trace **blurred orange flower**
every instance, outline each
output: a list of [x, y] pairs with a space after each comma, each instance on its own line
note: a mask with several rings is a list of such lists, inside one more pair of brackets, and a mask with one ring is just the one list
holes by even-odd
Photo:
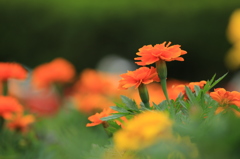
[[240, 107], [240, 92], [234, 91], [231, 92], [227, 91], [223, 88], [218, 88], [213, 90], [215, 91], [213, 92], [211, 92], [210, 95], [213, 99], [217, 101], [220, 105], [224, 106], [235, 105], [238, 107]]
[[19, 64], [17, 63], [1, 62], [0, 63], [0, 81], [5, 81], [10, 78], [21, 79], [25, 79], [27, 75], [27, 71]]
[[73, 96], [73, 101], [77, 106], [78, 109], [82, 112], [86, 113], [90, 113], [94, 111], [94, 110], [103, 109], [113, 105], [115, 105], [110, 99], [110, 98], [101, 94], [92, 93], [84, 94], [78, 93]]
[[23, 112], [23, 108], [18, 102], [15, 98], [8, 96], [0, 96], [0, 116], [4, 118], [5, 119], [10, 119], [16, 114], [21, 113]]
[[7, 126], [10, 130], [14, 130], [19, 131], [23, 133], [26, 133], [28, 131], [29, 127], [29, 125], [33, 123], [34, 121], [35, 123], [35, 119], [33, 115], [27, 115], [25, 116], [19, 115], [17, 116], [11, 121], [7, 124]]
[[190, 83], [185, 85], [185, 84], [178, 85], [174, 87], [174, 89], [179, 91], [179, 93], [183, 93], [182, 94], [185, 98], [186, 100], [187, 98], [186, 91], [185, 90], [185, 86], [187, 86], [194, 94], [195, 91], [194, 86], [199, 86], [201, 90], [203, 88], [206, 83], [207, 82], [203, 80], [199, 82], [190, 82]]
[[119, 96], [125, 94], [125, 95], [130, 92], [130, 91], [126, 93], [126, 91], [116, 89], [118, 85], [119, 77], [119, 75], [103, 72], [97, 70], [91, 69], [87, 69], [83, 70], [79, 77], [78, 81], [76, 83], [73, 87], [72, 96], [73, 101], [81, 112], [86, 113], [88, 114], [100, 109], [101, 110], [110, 106], [115, 105], [113, 102], [119, 100]]
[[188, 85], [188, 86], [192, 92], [195, 92], [194, 86], [198, 86], [202, 89], [205, 85], [207, 82], [203, 80], [199, 82], [190, 82]]
[[166, 45], [166, 42], [161, 43], [163, 44], [157, 44], [154, 46], [150, 45], [146, 45], [139, 49], [139, 52], [135, 53], [140, 56], [142, 57], [137, 57], [133, 59], [138, 60], [140, 60], [140, 62], [135, 62], [139, 65], [147, 65], [152, 64], [160, 60], [167, 61], [172, 61], [176, 60], [179, 61], [183, 61], [185, 60], [181, 57], [178, 57], [187, 53], [187, 52], [180, 49], [181, 45], [174, 45], [170, 46], [171, 42], [168, 42]]
[[103, 110], [103, 111], [99, 113], [96, 113], [96, 114], [89, 117], [88, 116], [88, 120], [89, 120], [93, 123], [89, 123], [85, 125], [88, 127], [95, 126], [101, 124], [105, 122], [101, 120], [101, 118], [106, 117], [110, 115], [112, 114], [110, 113], [115, 113], [116, 111], [110, 108], [106, 108], [104, 109]]
[[154, 82], [154, 81], [159, 82], [160, 80], [156, 71], [156, 68], [152, 67], [150, 69], [147, 67], [139, 67], [141, 68], [134, 70], [136, 71], [129, 71], [126, 73], [121, 75], [122, 79], [119, 82], [119, 89], [127, 89], [133, 86], [135, 86], [135, 88], [138, 88], [140, 84], [148, 84]]
[[91, 69], [85, 69], [81, 74], [78, 81], [76, 83], [74, 87], [75, 91], [79, 92], [84, 93], [88, 92], [95, 93], [107, 94], [112, 93], [113, 90], [115, 90], [114, 83], [114, 79], [113, 81], [108, 78], [106, 78], [110, 76], [111, 75], [101, 72]]
[[69, 62], [66, 60], [62, 58], [57, 58], [52, 61], [48, 63], [44, 64], [41, 65], [35, 68], [33, 72], [33, 83], [36, 87], [41, 88], [45, 88], [49, 86], [51, 84], [56, 82], [63, 83], [70, 82], [73, 78], [75, 74], [75, 70], [73, 65]]

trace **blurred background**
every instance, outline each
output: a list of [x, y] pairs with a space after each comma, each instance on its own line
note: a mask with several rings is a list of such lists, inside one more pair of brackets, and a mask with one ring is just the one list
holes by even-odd
[[240, 8], [240, 0], [200, 0], [196, 1], [186, 0], [170, 0], [166, 1], [160, 0], [126, 0], [114, 1], [103, 0], [99, 1], [93, 0], [27, 0], [0, 0], [0, 61], [13, 61], [21, 63], [28, 67], [33, 68], [42, 63], [48, 62], [57, 57], [62, 57], [73, 63], [79, 73], [86, 68], [95, 68], [99, 66], [99, 62], [106, 56], [114, 55], [129, 60], [135, 66], [133, 58], [136, 57], [136, 52], [144, 45], [152, 44], [153, 45], [161, 43], [165, 41], [170, 41], [174, 44], [180, 44], [182, 49], [188, 52], [184, 57], [186, 62], [168, 62], [169, 78], [175, 78], [180, 80], [197, 81], [210, 79], [216, 73], [218, 78], [229, 71], [229, 75], [225, 78], [223, 82], [227, 81], [236, 73], [237, 69], [233, 70], [229, 70], [224, 61], [225, 56], [232, 45], [228, 40], [226, 34], [230, 16], [235, 9]]

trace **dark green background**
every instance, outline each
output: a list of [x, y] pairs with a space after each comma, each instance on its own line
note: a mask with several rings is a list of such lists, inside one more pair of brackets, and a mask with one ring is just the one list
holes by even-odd
[[[186, 62], [168, 62], [169, 78], [174, 78], [191, 81], [207, 80], [217, 73], [218, 77], [222, 75], [228, 71], [224, 64], [224, 57], [231, 46], [226, 37], [226, 30], [231, 13], [237, 8], [240, 8], [240, 0], [170, 0], [166, 1], [162, 0], [125, 0], [113, 1], [103, 0], [99, 1], [95, 0], [70, 0], [66, 1], [62, 0], [18, 0], [0, 0], [0, 61], [16, 61], [22, 63], [28, 67], [33, 68], [42, 63], [48, 62], [56, 57], [63, 57], [73, 63], [79, 72], [85, 68], [95, 68], [100, 59], [105, 55], [113, 54], [117, 54], [134, 62], [134, 58], [138, 49], [144, 45], [161, 43], [165, 41], [170, 41], [174, 44], [181, 44], [183, 49], [189, 53], [184, 56]], [[229, 79], [234, 72], [230, 72], [225, 81]]]

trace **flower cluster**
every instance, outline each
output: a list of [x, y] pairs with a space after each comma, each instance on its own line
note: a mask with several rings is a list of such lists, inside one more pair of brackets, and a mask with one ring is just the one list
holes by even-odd
[[107, 108], [112, 105], [114, 105], [113, 101], [118, 93], [115, 88], [116, 82], [117, 81], [115, 75], [111, 75], [107, 73], [102, 72], [91, 69], [86, 69], [84, 70], [83, 70], [73, 87], [73, 95], [72, 93], [74, 103], [76, 104], [78, 110], [85, 113], [90, 114], [96, 111], [97, 110]]
[[[175, 82], [167, 81], [167, 67], [166, 62], [173, 61], [185, 61], [181, 56], [188, 52], [181, 49], [179, 45], [170, 46], [171, 42], [168, 43], [164, 42], [161, 44], [143, 46], [137, 53], [140, 57], [135, 58], [137, 65], [143, 66], [133, 71], [128, 71], [127, 73], [120, 75], [121, 78], [119, 82], [118, 89], [122, 90], [126, 90], [132, 87], [138, 90], [141, 103], [139, 107], [133, 99], [121, 95], [122, 102], [108, 108], [104, 108], [102, 112], [91, 116], [88, 119], [93, 123], [88, 123], [86, 127], [102, 124], [108, 133], [112, 133], [114, 144], [111, 149], [113, 151], [124, 152], [123, 155], [136, 157], [134, 152], [139, 153], [151, 152], [148, 148], [161, 152], [162, 158], [176, 158], [180, 156], [183, 158], [199, 158], [199, 151], [196, 143], [192, 142], [191, 137], [196, 138], [194, 141], [198, 143], [199, 136], [195, 136], [189, 132], [185, 133], [189, 126], [192, 132], [201, 131], [195, 126], [201, 122], [202, 127], [209, 125], [204, 125], [205, 121], [219, 117], [215, 114], [225, 115], [230, 110], [234, 112], [237, 117], [240, 116], [240, 93], [236, 91], [229, 92], [222, 88], [211, 90], [218, 82], [226, 76], [226, 74], [214, 82], [215, 75], [211, 80], [207, 81], [203, 80], [199, 82]], [[156, 68], [152, 66], [148, 67], [146, 65], [156, 64]], [[104, 155], [109, 154], [105, 151]]]
[[129, 71], [128, 73], [124, 74], [121, 75], [122, 79], [120, 80], [119, 87], [121, 89], [126, 89], [130, 87], [135, 86], [135, 88], [139, 88], [139, 93], [143, 103], [148, 107], [149, 107], [149, 96], [147, 91], [145, 87], [145, 84], [153, 83], [154, 81], [159, 82], [161, 79], [161, 83], [166, 99], [169, 100], [166, 83], [167, 70], [165, 62], [168, 61], [173, 61], [175, 60], [180, 61], [184, 61], [184, 59], [179, 56], [186, 54], [187, 52], [183, 50], [182, 50], [180, 45], [174, 45], [170, 46], [171, 42], [169, 42], [166, 46], [166, 42], [161, 43], [163, 44], [156, 44], [154, 47], [151, 45], [144, 46], [138, 50], [140, 51], [136, 53], [138, 55], [142, 57], [136, 57], [135, 60], [140, 60], [140, 62], [135, 62], [139, 65], [149, 65], [154, 63], [156, 64], [156, 68], [152, 67], [150, 69], [147, 67], [141, 67], [138, 69], [134, 71]]
[[16, 98], [13, 97], [8, 94], [8, 80], [11, 79], [17, 79], [22, 80], [26, 78], [27, 76], [27, 71], [20, 64], [16, 63], [2, 63], [4, 62], [0, 63], [0, 82], [2, 82], [3, 88], [2, 94], [0, 97], [0, 120], [1, 122], [0, 126], [0, 130], [4, 128], [5, 124], [9, 130], [18, 131], [24, 133], [28, 131], [28, 129], [29, 125], [33, 123], [35, 119], [33, 115], [25, 115], [24, 112], [24, 108], [19, 102]]
[[191, 82], [186, 85], [182, 84], [175, 86], [174, 89], [175, 89], [182, 93], [182, 94], [185, 98], [186, 99], [187, 99], [187, 95], [186, 92], [185, 87], [188, 87], [194, 94], [195, 90], [195, 86], [197, 86], [201, 89], [203, 89], [203, 88], [206, 83], [207, 82], [203, 80], [199, 82]]
[[[93, 149], [86, 158], [100, 158], [104, 159], [113, 158], [137, 159], [144, 158], [208, 158], [209, 154], [215, 158], [231, 158], [230, 153], [238, 154], [236, 146], [239, 138], [239, 131], [236, 127], [240, 120], [240, 91], [228, 91], [224, 88], [214, 88], [227, 74], [216, 80], [214, 75], [210, 80], [195, 82], [181, 81], [168, 78], [167, 73], [167, 62], [174, 61], [184, 61], [182, 55], [188, 53], [178, 45], [170, 46], [171, 42], [164, 42], [160, 44], [143, 46], [136, 54], [141, 57], [135, 57], [136, 63], [141, 67], [118, 76], [92, 69], [85, 69], [75, 81], [75, 70], [72, 64], [63, 58], [58, 58], [48, 63], [43, 64], [33, 69], [32, 74], [26, 71], [20, 64], [12, 63], [0, 63], [0, 83], [2, 91], [0, 97], [0, 142], [7, 136], [6, 140], [18, 145], [17, 149], [27, 149], [32, 146], [48, 146], [61, 140], [65, 143], [75, 141], [76, 134], [82, 140], [90, 136], [92, 143], [99, 139], [103, 143], [109, 143], [109, 145], [100, 146], [92, 144]], [[52, 127], [58, 127], [57, 120], [64, 124], [57, 130], [53, 131]], [[232, 145], [228, 148], [220, 146], [231, 141]], [[77, 119], [77, 127], [73, 127], [73, 119]], [[44, 130], [37, 130], [45, 122]], [[51, 114], [52, 120], [43, 117]], [[213, 153], [209, 152], [212, 147], [216, 147]], [[0, 148], [7, 147], [5, 143]], [[34, 123], [39, 125], [32, 127]], [[60, 113], [54, 116], [56, 112]]]

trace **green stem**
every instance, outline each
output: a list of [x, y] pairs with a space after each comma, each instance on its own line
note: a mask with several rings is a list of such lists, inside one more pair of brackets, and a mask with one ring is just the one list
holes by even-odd
[[109, 126], [108, 122], [106, 121], [105, 120], [102, 124], [102, 125], [104, 129], [104, 130], [109, 138], [112, 137], [113, 134], [107, 131], [107, 129]]
[[4, 124], [5, 121], [3, 117], [1, 115], [0, 118], [0, 133], [2, 131]]
[[8, 84], [7, 80], [5, 81], [3, 81], [2, 91], [2, 95], [5, 96], [9, 95], [8, 94]]
[[63, 85], [62, 85], [59, 83], [54, 83], [54, 86], [58, 95], [60, 98], [62, 100], [64, 96], [64, 90]]
[[167, 86], [166, 79], [162, 80], [164, 79], [161, 79], [161, 85], [165, 96], [168, 102], [169, 102], [169, 99], [167, 90]]
[[160, 60], [156, 62], [156, 66], [159, 78], [160, 78], [161, 82], [162, 89], [165, 96], [168, 102], [169, 103], [170, 103], [169, 100], [167, 89], [167, 81], [166, 83], [167, 77], [167, 69], [166, 62], [162, 60]]
[[145, 85], [141, 83], [139, 87], [138, 88], [139, 94], [141, 99], [145, 106], [145, 107], [150, 108], [149, 100], [149, 96], [148, 91], [146, 85]]

